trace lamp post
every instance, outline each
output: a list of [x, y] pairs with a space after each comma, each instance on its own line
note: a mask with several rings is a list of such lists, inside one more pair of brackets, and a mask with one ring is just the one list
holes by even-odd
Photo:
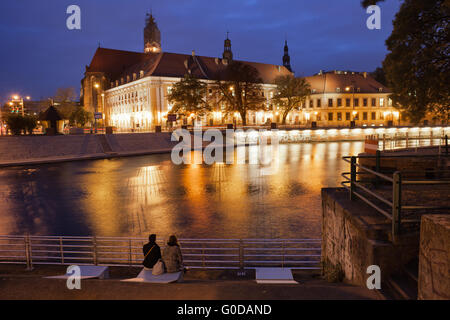
[[355, 106], [354, 91], [354, 86], [353, 84], [351, 85], [346, 87], [345, 90], [345, 91], [349, 92], [351, 87], [352, 91], [352, 116], [354, 116], [350, 119], [354, 119], [351, 121], [355, 122], [355, 125], [356, 127], [355, 116], [357, 112], [355, 111], [354, 110]]
[[97, 97], [99, 89], [99, 84], [97, 83], [95, 83], [94, 86], [97, 91], [95, 92], [97, 92], [95, 104], [94, 115], [94, 123], [95, 131], [94, 131], [97, 135], [97, 120], [96, 115], [98, 111], [98, 101]]

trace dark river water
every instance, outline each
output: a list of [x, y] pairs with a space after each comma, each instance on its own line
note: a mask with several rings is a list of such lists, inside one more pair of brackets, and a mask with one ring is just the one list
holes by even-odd
[[[321, 230], [321, 188], [338, 186], [341, 180], [340, 173], [348, 170], [348, 165], [340, 157], [347, 155], [355, 155], [363, 150], [363, 142], [329, 142], [315, 143], [283, 144], [279, 146], [278, 166], [276, 171], [268, 175], [259, 164], [252, 164], [176, 165], [172, 163], [170, 154], [65, 163], [0, 169], [0, 234], [65, 235], [132, 236], [145, 236], [149, 233], [156, 233], [161, 236], [175, 234], [182, 238], [288, 238], [319, 237]], [[258, 152], [258, 145], [246, 149], [250, 157]]]

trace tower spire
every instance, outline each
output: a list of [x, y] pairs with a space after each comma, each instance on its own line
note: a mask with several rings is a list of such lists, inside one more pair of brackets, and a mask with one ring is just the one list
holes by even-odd
[[161, 35], [156, 22], [152, 14], [152, 8], [149, 13], [146, 14], [146, 25], [144, 29], [144, 53], [157, 53], [161, 52]]
[[233, 55], [231, 49], [231, 41], [229, 38], [229, 31], [227, 31], [227, 36], [224, 42], [224, 46], [223, 59], [225, 59], [229, 61], [227, 62], [231, 62], [232, 58], [233, 60]]
[[290, 63], [290, 58], [289, 54], [288, 49], [287, 37], [285, 36], [284, 54], [283, 57], [283, 66], [287, 68], [288, 70], [292, 72], [292, 69]]

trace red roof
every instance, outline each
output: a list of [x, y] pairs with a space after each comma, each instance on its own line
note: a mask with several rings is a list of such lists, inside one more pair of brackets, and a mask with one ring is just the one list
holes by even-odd
[[[334, 93], [338, 92], [342, 93], [346, 92], [345, 88], [350, 87], [349, 92], [352, 93], [353, 91], [352, 87], [354, 87], [354, 93], [380, 93], [379, 89], [382, 88], [381, 93], [391, 93], [389, 89], [377, 81], [367, 73], [361, 73], [348, 71], [346, 72], [328, 72], [306, 77], [305, 78], [310, 85], [314, 93]], [[337, 90], [338, 87], [340, 91]]]
[[[172, 53], [163, 52], [159, 53], [143, 53], [102, 48], [98, 48], [94, 55], [90, 65], [86, 70], [88, 72], [103, 72], [107, 74], [111, 82], [129, 76], [131, 80], [134, 72], [139, 77], [140, 71], [144, 71], [144, 76], [150, 76], [173, 77], [182, 78], [190, 70], [193, 75], [200, 79], [205, 79], [216, 80], [216, 75], [221, 72], [226, 68], [223, 59], [210, 57]], [[283, 66], [252, 62], [240, 61], [256, 68], [264, 83], [272, 83], [276, 76], [293, 74]]]

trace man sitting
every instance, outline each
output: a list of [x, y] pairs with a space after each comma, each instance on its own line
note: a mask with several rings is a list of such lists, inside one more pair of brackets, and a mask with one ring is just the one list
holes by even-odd
[[151, 234], [149, 237], [149, 242], [143, 246], [144, 261], [143, 262], [144, 267], [148, 269], [152, 269], [153, 267], [160, 258], [161, 260], [161, 252], [160, 248], [156, 243], [156, 234]]

